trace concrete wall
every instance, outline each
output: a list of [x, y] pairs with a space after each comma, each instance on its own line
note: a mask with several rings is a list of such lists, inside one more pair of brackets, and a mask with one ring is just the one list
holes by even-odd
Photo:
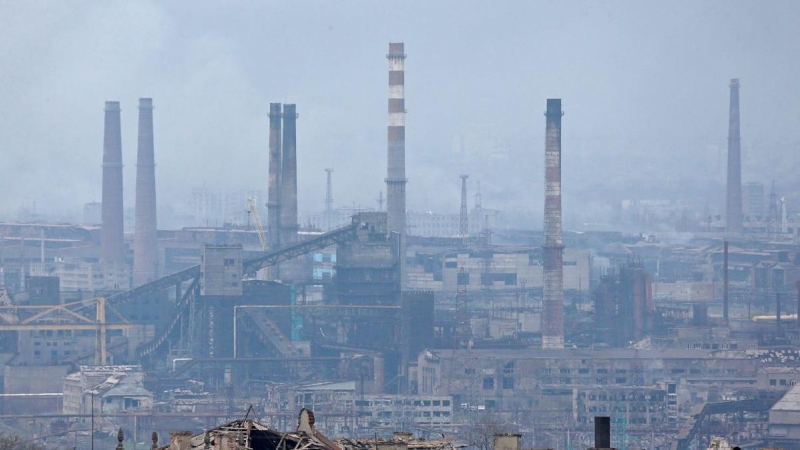
[[11, 394], [52, 393], [61, 393], [63, 388], [63, 380], [68, 371], [69, 367], [65, 365], [41, 366], [10, 366], [6, 365], [4, 369], [4, 394]]

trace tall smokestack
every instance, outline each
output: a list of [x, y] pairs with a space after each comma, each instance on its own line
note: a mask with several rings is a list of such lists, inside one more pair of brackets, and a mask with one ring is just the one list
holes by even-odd
[[332, 174], [334, 169], [330, 168], [326, 168], [327, 184], [326, 189], [325, 210], [328, 215], [332, 214], [333, 209]]
[[297, 242], [298, 221], [297, 212], [297, 170], [296, 147], [296, 104], [283, 104], [283, 138], [281, 168], [281, 185], [280, 189], [281, 199], [280, 203], [281, 231], [281, 246]]
[[404, 61], [406, 57], [403, 43], [390, 43], [387, 58], [389, 62], [388, 132], [388, 154], [386, 183], [387, 187], [387, 209], [388, 231], [405, 236], [406, 220], [406, 185], [407, 181], [405, 170], [405, 116], [404, 93]]
[[727, 326], [729, 323], [729, 275], [728, 271], [729, 267], [729, 253], [728, 242], [729, 241], [725, 240], [723, 246], [723, 318]]
[[461, 237], [467, 237], [469, 233], [468, 226], [467, 196], [467, 190], [466, 181], [469, 175], [461, 175], [461, 195], [460, 214], [459, 233]]
[[737, 235], [742, 233], [743, 227], [741, 172], [740, 127], [739, 94], [739, 79], [732, 79], [730, 85], [729, 133], [728, 138], [726, 213], [726, 233], [730, 235]]
[[563, 348], [564, 340], [563, 311], [563, 262], [561, 179], [561, 126], [562, 112], [560, 99], [548, 99], [546, 115], [545, 178], [545, 186], [543, 268], [543, 312], [542, 317], [542, 348]]
[[268, 203], [268, 217], [269, 247], [274, 250], [280, 246], [281, 223], [280, 212], [280, 202], [281, 144], [281, 121], [282, 115], [280, 103], [271, 103], [269, 116], [270, 120], [269, 131], [269, 148]]
[[151, 98], [140, 98], [139, 103], [138, 143], [135, 208], [134, 263], [133, 277], [134, 285], [138, 286], [154, 280], [158, 277], [157, 226], [155, 172], [153, 121], [153, 104]]
[[120, 103], [116, 101], [106, 101], [105, 106], [103, 160], [102, 201], [102, 211], [101, 248], [102, 260], [107, 263], [120, 264], [125, 263], [125, 255], [123, 225], [123, 192], [120, 111]]

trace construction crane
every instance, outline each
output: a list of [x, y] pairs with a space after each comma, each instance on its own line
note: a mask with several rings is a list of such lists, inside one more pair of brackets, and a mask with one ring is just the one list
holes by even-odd
[[[267, 251], [268, 247], [268, 242], [260, 220], [260, 218], [254, 199], [251, 197], [247, 199], [248, 205], [248, 209], [252, 218], [253, 223], [256, 228], [262, 251]], [[270, 230], [271, 232], [275, 232], [275, 230]]]
[[[95, 364], [102, 365], [107, 363], [106, 331], [111, 330], [124, 330], [133, 327], [119, 312], [106, 303], [106, 299], [101, 297], [57, 305], [36, 306], [28, 305], [0, 305], [0, 331], [79, 331], [92, 330], [96, 331]], [[96, 304], [95, 320], [93, 320], [78, 311], [91, 305]], [[106, 323], [106, 308], [111, 310], [120, 322]], [[18, 313], [23, 310], [34, 312], [32, 316], [20, 320]], [[7, 310], [10, 314], [4, 314]]]

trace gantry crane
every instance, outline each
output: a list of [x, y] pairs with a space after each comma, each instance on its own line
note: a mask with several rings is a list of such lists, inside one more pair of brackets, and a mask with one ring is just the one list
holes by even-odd
[[[0, 331], [75, 331], [92, 330], [96, 331], [95, 364], [102, 365], [107, 363], [106, 332], [110, 330], [122, 330], [131, 328], [133, 324], [129, 323], [122, 315], [111, 306], [106, 303], [106, 299], [101, 297], [63, 304], [39, 306], [27, 305], [14, 305], [6, 304], [0, 305]], [[96, 304], [95, 320], [93, 320], [78, 312], [82, 309], [90, 306]], [[120, 322], [106, 323], [106, 308], [110, 309]], [[20, 320], [19, 315], [20, 311], [28, 311], [35, 312], [32, 316]]]

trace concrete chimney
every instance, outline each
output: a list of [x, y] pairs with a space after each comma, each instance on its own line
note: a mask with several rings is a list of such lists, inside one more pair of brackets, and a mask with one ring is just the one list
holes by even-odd
[[[326, 214], [331, 215], [333, 211], [333, 195], [332, 178], [333, 168], [325, 168], [326, 176], [326, 189], [325, 208]], [[330, 217], [327, 219], [330, 220]]]
[[404, 92], [404, 61], [406, 57], [403, 43], [390, 43], [387, 58], [389, 62], [388, 132], [387, 177], [385, 181], [387, 185], [387, 209], [388, 231], [400, 234], [404, 236], [406, 227], [406, 185], [407, 181], [405, 170], [405, 115]]
[[726, 234], [731, 235], [738, 235], [742, 233], [743, 227], [741, 172], [740, 127], [739, 94], [739, 79], [732, 79], [730, 85], [729, 131], [728, 136], [726, 211]]
[[281, 146], [281, 121], [282, 115], [280, 103], [271, 103], [269, 116], [270, 120], [269, 131], [269, 151], [268, 206], [268, 221], [269, 243], [270, 248], [273, 249], [280, 247], [280, 200]]
[[564, 340], [563, 307], [563, 262], [561, 179], [561, 126], [562, 112], [560, 99], [548, 99], [546, 117], [545, 174], [544, 235], [543, 258], [543, 312], [541, 317], [542, 347], [546, 349], [554, 349], [563, 348]]
[[114, 264], [123, 264], [125, 260], [125, 254], [123, 224], [123, 192], [121, 134], [120, 115], [120, 103], [116, 101], [106, 101], [105, 106], [103, 157], [102, 201], [101, 255], [104, 262]]
[[297, 242], [298, 221], [297, 204], [297, 170], [296, 147], [296, 104], [284, 104], [282, 117], [283, 121], [283, 133], [280, 186], [280, 215], [281, 221], [280, 225], [281, 233], [280, 241], [281, 247]]
[[469, 234], [468, 223], [467, 196], [467, 188], [466, 181], [469, 175], [461, 175], [461, 197], [460, 212], [459, 235], [465, 239]]
[[724, 239], [723, 244], [723, 318], [725, 322], [725, 325], [729, 325], [729, 264], [729, 248], [728, 241]]
[[157, 226], [155, 174], [153, 120], [153, 104], [151, 98], [140, 98], [139, 105], [138, 143], [136, 185], [135, 210], [134, 257], [133, 279], [135, 287], [157, 279], [158, 275]]

